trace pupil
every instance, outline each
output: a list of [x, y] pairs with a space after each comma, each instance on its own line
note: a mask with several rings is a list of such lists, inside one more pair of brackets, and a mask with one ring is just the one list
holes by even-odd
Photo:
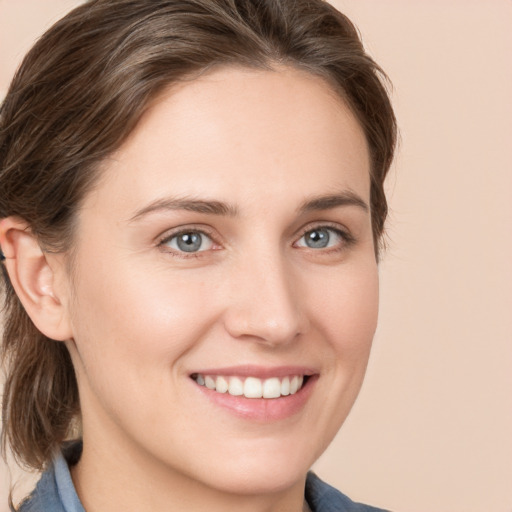
[[201, 239], [201, 235], [197, 233], [187, 233], [179, 236], [177, 242], [178, 247], [183, 251], [188, 252], [193, 252], [199, 250], [201, 246], [202, 241]]
[[329, 233], [325, 230], [315, 230], [308, 233], [306, 244], [311, 248], [324, 248], [328, 245], [329, 241]]

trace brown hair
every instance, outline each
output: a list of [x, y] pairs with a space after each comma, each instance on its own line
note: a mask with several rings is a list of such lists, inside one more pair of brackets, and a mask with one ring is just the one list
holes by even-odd
[[[348, 103], [364, 129], [371, 154], [371, 210], [374, 239], [377, 247], [382, 235], [387, 208], [383, 182], [392, 160], [396, 137], [395, 117], [382, 81], [385, 75], [364, 50], [356, 29], [346, 17], [322, 0], [92, 0], [75, 9], [51, 28], [29, 52], [13, 80], [0, 112], [0, 218], [17, 215], [28, 223], [44, 249], [51, 251], [66, 251], [72, 247], [74, 218], [81, 201], [95, 181], [99, 163], [119, 147], [133, 129], [151, 100], [165, 87], [216, 65], [232, 65], [271, 69], [273, 64], [284, 64], [307, 70], [328, 80]], [[5, 266], [1, 265], [4, 279], [5, 313], [2, 354], [8, 368], [3, 401], [3, 443], [9, 444], [17, 460], [36, 469], [44, 468], [56, 447], [69, 435], [70, 427], [79, 414], [79, 397], [73, 366], [64, 344], [47, 338], [35, 328], [13, 290]]]

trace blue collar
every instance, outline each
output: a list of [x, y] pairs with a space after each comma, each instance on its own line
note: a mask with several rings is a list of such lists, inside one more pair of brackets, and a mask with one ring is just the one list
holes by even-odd
[[58, 452], [54, 458], [51, 465], [42, 475], [34, 491], [23, 501], [17, 512], [85, 512], [74, 487], [68, 465], [72, 465], [78, 461], [80, 457], [82, 449], [81, 441], [67, 444], [63, 448], [62, 452]]

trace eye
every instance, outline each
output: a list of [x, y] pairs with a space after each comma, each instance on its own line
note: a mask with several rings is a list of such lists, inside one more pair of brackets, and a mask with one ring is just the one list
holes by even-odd
[[297, 246], [302, 247], [306, 247], [312, 249], [324, 249], [338, 246], [345, 241], [347, 237], [339, 230], [327, 227], [319, 227], [306, 231], [304, 234], [297, 242]]
[[178, 252], [191, 253], [195, 253], [210, 250], [213, 246], [213, 240], [207, 235], [200, 231], [188, 230], [190, 231], [183, 231], [167, 238], [161, 242], [161, 245], [166, 246]]

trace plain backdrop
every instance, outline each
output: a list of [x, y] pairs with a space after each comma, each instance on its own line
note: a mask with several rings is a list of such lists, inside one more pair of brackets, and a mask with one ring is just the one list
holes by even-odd
[[[389, 248], [381, 264], [381, 310], [379, 326], [365, 384], [352, 413], [333, 444], [315, 467], [319, 475], [354, 498], [400, 512], [512, 512], [512, 31], [512, 2], [508, 0], [331, 0], [358, 25], [368, 50], [390, 75], [394, 88], [392, 95], [401, 131], [401, 147], [387, 186], [392, 211], [388, 224]], [[0, 0], [0, 97], [4, 94], [15, 68], [35, 39], [55, 20], [79, 2], [71, 0]], [[4, 503], [9, 483], [7, 469], [0, 467], [0, 503]]]

